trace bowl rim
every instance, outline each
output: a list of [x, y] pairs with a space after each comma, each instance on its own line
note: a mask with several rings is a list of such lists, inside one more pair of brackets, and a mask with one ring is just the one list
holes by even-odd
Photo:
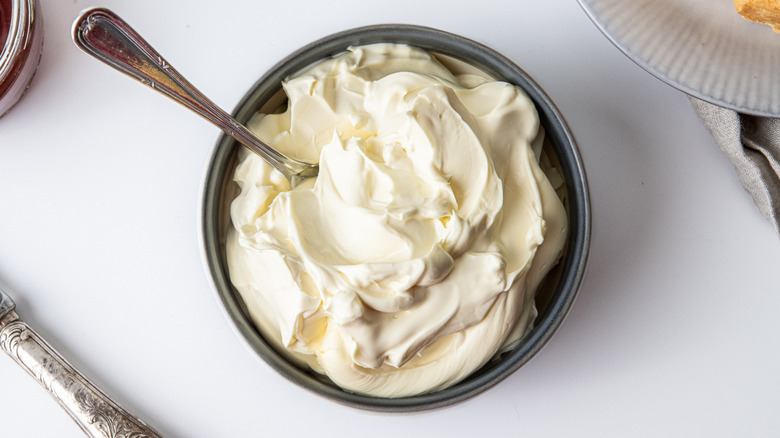
[[486, 365], [459, 383], [432, 393], [400, 398], [382, 398], [345, 391], [312, 372], [294, 366], [263, 339], [241, 307], [240, 298], [230, 282], [227, 269], [219, 253], [220, 240], [218, 215], [221, 185], [225, 178], [229, 162], [237, 146], [235, 141], [224, 133], [220, 135], [207, 165], [201, 188], [199, 226], [202, 259], [212, 287], [231, 325], [262, 361], [287, 379], [316, 394], [341, 404], [360, 409], [385, 412], [414, 412], [442, 408], [467, 400], [491, 388], [512, 374], [540, 351], [553, 336], [567, 315], [575, 299], [586, 271], [590, 245], [591, 227], [591, 211], [587, 178], [574, 136], [556, 105], [529, 75], [512, 61], [489, 47], [464, 37], [430, 27], [407, 24], [380, 24], [354, 28], [329, 35], [302, 47], [275, 64], [252, 85], [235, 107], [233, 115], [242, 123], [260, 107], [247, 111], [264, 84], [279, 84], [274, 88], [280, 89], [281, 80], [313, 62], [344, 51], [347, 47], [382, 42], [408, 44], [463, 60], [500, 79], [506, 80], [522, 88], [534, 102], [547, 136], [554, 137], [553, 147], [562, 165], [570, 206], [568, 251], [561, 262], [565, 265], [551, 301], [544, 315], [539, 316], [534, 327], [517, 346], [503, 355], [500, 361]]

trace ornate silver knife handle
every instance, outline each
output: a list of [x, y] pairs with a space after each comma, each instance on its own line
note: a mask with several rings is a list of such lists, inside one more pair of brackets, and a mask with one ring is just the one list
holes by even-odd
[[12, 300], [0, 289], [0, 347], [46, 389], [51, 395], [68, 413], [88, 436], [98, 438], [161, 438], [157, 432], [121, 407], [75, 369], [16, 314]]

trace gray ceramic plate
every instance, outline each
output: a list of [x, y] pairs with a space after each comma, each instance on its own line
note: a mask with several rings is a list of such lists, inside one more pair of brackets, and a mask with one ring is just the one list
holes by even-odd
[[712, 103], [746, 113], [767, 116], [780, 117], [780, 36], [769, 27], [745, 20], [737, 13], [732, 0], [579, 0], [582, 7], [602, 32], [627, 56], [655, 76], [686, 93]]
[[586, 178], [574, 139], [562, 116], [549, 98], [527, 74], [509, 60], [491, 49], [461, 37], [429, 28], [405, 25], [379, 25], [350, 30], [324, 38], [295, 52], [275, 66], [252, 87], [237, 106], [233, 116], [244, 123], [262, 107], [275, 108], [285, 99], [280, 91], [282, 79], [315, 61], [343, 51], [349, 46], [385, 42], [406, 43], [465, 61], [494, 76], [522, 87], [535, 103], [549, 140], [549, 146], [560, 163], [564, 176], [571, 231], [564, 257], [555, 272], [549, 276], [546, 288], [549, 292], [540, 298], [540, 313], [535, 327], [515, 349], [493, 360], [467, 379], [451, 387], [434, 393], [404, 398], [379, 398], [346, 392], [321, 375], [295, 367], [269, 345], [254, 327], [239, 296], [230, 283], [224, 250], [225, 234], [229, 224], [228, 205], [237, 191], [232, 181], [237, 143], [225, 134], [219, 139], [205, 177], [201, 216], [204, 258], [215, 289], [231, 321], [252, 349], [275, 370], [293, 382], [324, 397], [349, 406], [379, 411], [406, 412], [442, 407], [467, 399], [493, 386], [517, 370], [541, 349], [560, 325], [570, 308], [578, 290], [585, 270], [589, 247], [591, 214]]

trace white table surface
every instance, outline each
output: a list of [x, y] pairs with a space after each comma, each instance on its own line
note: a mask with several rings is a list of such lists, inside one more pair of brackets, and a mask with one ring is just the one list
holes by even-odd
[[[780, 431], [780, 276], [780, 238], [740, 185], [732, 167], [694, 113], [685, 95], [660, 82], [627, 59], [597, 30], [574, 0], [480, 2], [400, 0], [378, 4], [350, 1], [294, 1], [106, 0], [101, 3], [123, 16], [212, 100], [230, 109], [263, 72], [294, 49], [333, 32], [362, 25], [390, 22], [422, 24], [465, 35], [499, 50], [527, 70], [558, 104], [578, 139], [590, 183], [594, 221], [589, 269], [573, 311], [550, 344], [532, 361], [493, 390], [455, 407], [414, 415], [379, 415], [343, 407], [299, 389], [267, 368], [236, 336], [208, 283], [200, 257], [197, 218], [202, 175], [218, 133], [212, 125], [80, 52], [70, 41], [70, 23], [90, 2], [42, 0], [45, 29], [44, 58], [29, 94], [0, 123], [0, 285], [15, 296], [18, 313], [87, 376], [167, 437], [398, 436], [452, 437], [485, 435], [543, 437], [772, 436]], [[9, 358], [0, 356], [0, 437], [83, 437], [79, 429], [42, 388]]]

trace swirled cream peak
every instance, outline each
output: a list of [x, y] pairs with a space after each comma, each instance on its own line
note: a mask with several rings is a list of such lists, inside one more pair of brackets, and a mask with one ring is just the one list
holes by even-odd
[[456, 75], [429, 53], [406, 45], [381, 44], [352, 48], [338, 56], [313, 65], [283, 82], [289, 105], [283, 113], [255, 116], [248, 125], [262, 138], [287, 155], [321, 165], [318, 177], [292, 189], [284, 177], [255, 155], [242, 152], [234, 177], [241, 191], [231, 205], [232, 230], [228, 237], [228, 258], [231, 278], [264, 336], [293, 359], [325, 374], [346, 390], [393, 398], [438, 390], [464, 378], [529, 330], [536, 315], [533, 297], [542, 278], [557, 261], [566, 237], [566, 215], [560, 199], [540, 168], [532, 144], [540, 145], [539, 119], [531, 100], [517, 87], [473, 74]]

